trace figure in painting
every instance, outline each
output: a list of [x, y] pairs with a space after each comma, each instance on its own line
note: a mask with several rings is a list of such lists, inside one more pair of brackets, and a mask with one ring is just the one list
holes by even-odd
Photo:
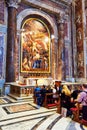
[[77, 24], [81, 24], [81, 14], [78, 14], [76, 18], [76, 22]]
[[28, 57], [26, 55], [25, 58], [24, 58], [22, 66], [23, 66], [24, 70], [29, 70], [28, 59]]
[[77, 35], [77, 42], [80, 42], [82, 39], [82, 35], [81, 30], [78, 30]]

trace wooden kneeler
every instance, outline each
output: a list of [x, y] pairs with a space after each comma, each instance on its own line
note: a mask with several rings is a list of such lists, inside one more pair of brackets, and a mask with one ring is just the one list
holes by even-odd
[[80, 110], [80, 105], [81, 104], [77, 103], [77, 106], [70, 109], [72, 112], [73, 116], [73, 120], [77, 122], [80, 122], [79, 118]]
[[[57, 107], [57, 102], [56, 104], [53, 98], [53, 93], [46, 93], [45, 97], [44, 106], [45, 107], [49, 109], [50, 108]], [[51, 98], [47, 98], [50, 96], [51, 96]]]
[[87, 121], [83, 119], [81, 120], [81, 124], [87, 126]]
[[71, 108], [71, 110], [73, 114], [73, 120], [80, 123], [81, 124], [87, 126], [87, 121], [83, 119], [81, 120], [80, 121], [79, 116], [81, 108], [81, 107], [79, 103], [77, 103], [77, 107], [75, 108]]
[[57, 105], [57, 113], [61, 114], [61, 98], [59, 97]]

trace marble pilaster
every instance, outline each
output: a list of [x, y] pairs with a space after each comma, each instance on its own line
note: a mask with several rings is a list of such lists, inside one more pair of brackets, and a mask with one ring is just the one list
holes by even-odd
[[75, 13], [76, 11], [75, 17], [76, 31], [76, 38], [77, 52], [77, 78], [84, 78], [85, 76], [84, 59], [84, 38], [83, 31], [84, 33], [83, 24], [84, 24], [83, 21], [83, 6], [82, 8], [83, 3], [82, 0], [76, 0]]
[[59, 36], [58, 43], [58, 79], [60, 80], [64, 80], [65, 78], [65, 66], [64, 61], [65, 63], [65, 59], [64, 56], [65, 58], [64, 49], [65, 51], [64, 44], [64, 22], [62, 17], [59, 13], [58, 21], [57, 19], [58, 25], [58, 38]]

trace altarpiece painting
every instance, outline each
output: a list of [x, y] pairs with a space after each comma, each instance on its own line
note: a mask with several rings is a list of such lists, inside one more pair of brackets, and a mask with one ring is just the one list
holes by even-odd
[[46, 24], [39, 19], [35, 18], [29, 18], [26, 20], [25, 21], [22, 26], [21, 41], [21, 72], [34, 73], [50, 73], [50, 33], [48, 28]]

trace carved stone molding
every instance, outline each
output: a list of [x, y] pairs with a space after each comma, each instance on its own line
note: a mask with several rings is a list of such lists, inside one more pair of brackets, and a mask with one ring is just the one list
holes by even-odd
[[18, 4], [22, 1], [20, 0], [6, 0], [6, 3], [8, 7], [11, 7], [18, 8]]
[[58, 24], [63, 23], [64, 23], [64, 18], [63, 17], [64, 15], [60, 13], [59, 14], [57, 17], [57, 22]]

